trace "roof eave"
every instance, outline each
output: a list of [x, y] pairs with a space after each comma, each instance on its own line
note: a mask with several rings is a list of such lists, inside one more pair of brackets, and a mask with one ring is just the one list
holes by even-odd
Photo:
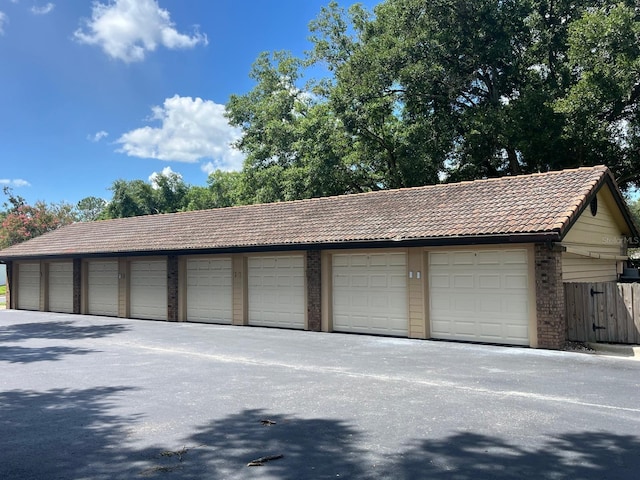
[[57, 260], [75, 258], [98, 258], [182, 255], [215, 254], [254, 253], [284, 251], [315, 250], [337, 250], [377, 248], [437, 247], [475, 245], [493, 245], [558, 242], [562, 238], [557, 230], [547, 232], [537, 232], [502, 234], [471, 235], [463, 236], [381, 239], [299, 243], [282, 243], [278, 244], [218, 247], [195, 249], [172, 249], [133, 251], [103, 252], [71, 252], [43, 255], [30, 255], [0, 256], [0, 264], [14, 261]]

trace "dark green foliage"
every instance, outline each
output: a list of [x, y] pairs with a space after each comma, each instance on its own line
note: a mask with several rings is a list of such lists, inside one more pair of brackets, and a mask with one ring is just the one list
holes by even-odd
[[[624, 188], [640, 183], [639, 167], [640, 23], [634, 2], [512, 0], [387, 0], [376, 7], [373, 16], [356, 5], [347, 11], [332, 1], [310, 25], [313, 48], [303, 60], [282, 52], [260, 55], [252, 71], [257, 86], [249, 94], [233, 96], [227, 107], [230, 121], [245, 131], [238, 145], [246, 155], [244, 202], [277, 200], [506, 175], [598, 164], [608, 164]], [[317, 72], [322, 65], [328, 76], [301, 83], [306, 71]]]

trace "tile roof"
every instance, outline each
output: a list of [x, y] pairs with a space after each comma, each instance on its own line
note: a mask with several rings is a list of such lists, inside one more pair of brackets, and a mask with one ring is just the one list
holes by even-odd
[[73, 224], [28, 241], [0, 251], [0, 259], [29, 257], [167, 252], [189, 250], [243, 249], [277, 247], [290, 248], [307, 245], [365, 244], [375, 242], [441, 241], [443, 245], [452, 241], [494, 236], [516, 241], [527, 234], [549, 234], [557, 241], [585, 206], [591, 194], [605, 181], [614, 182], [607, 167], [599, 166], [528, 175], [375, 192], [295, 201], [156, 215]]

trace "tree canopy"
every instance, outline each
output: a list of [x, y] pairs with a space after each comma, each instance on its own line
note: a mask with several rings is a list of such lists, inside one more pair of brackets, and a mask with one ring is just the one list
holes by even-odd
[[604, 163], [611, 168], [623, 188], [640, 185], [639, 131], [640, 61], [640, 13], [634, 2], [546, 0], [386, 0], [369, 13], [356, 4], [347, 11], [332, 1], [310, 25], [312, 49], [300, 60], [285, 52], [262, 53], [249, 74], [257, 82], [252, 92], [232, 96], [227, 106], [229, 121], [244, 131], [238, 146], [245, 154], [243, 202], [270, 201], [543, 171]]
[[11, 188], [4, 186], [3, 192], [7, 199], [3, 204], [4, 209], [0, 211], [0, 249], [28, 240], [65, 225], [73, 222], [76, 218], [73, 206], [66, 203], [48, 204], [40, 200], [33, 205], [28, 205], [23, 197], [14, 194]]

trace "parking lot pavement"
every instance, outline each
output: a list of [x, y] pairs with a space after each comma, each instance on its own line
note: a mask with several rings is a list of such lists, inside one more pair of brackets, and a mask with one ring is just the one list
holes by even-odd
[[[309, 479], [334, 478], [395, 479], [445, 478], [468, 479], [545, 478], [554, 479], [636, 479], [640, 464], [640, 361], [584, 354], [431, 341], [198, 324], [183, 324], [5, 310], [0, 312], [0, 474], [3, 480], [50, 479]], [[251, 461], [262, 459], [263, 466], [247, 466]]]

